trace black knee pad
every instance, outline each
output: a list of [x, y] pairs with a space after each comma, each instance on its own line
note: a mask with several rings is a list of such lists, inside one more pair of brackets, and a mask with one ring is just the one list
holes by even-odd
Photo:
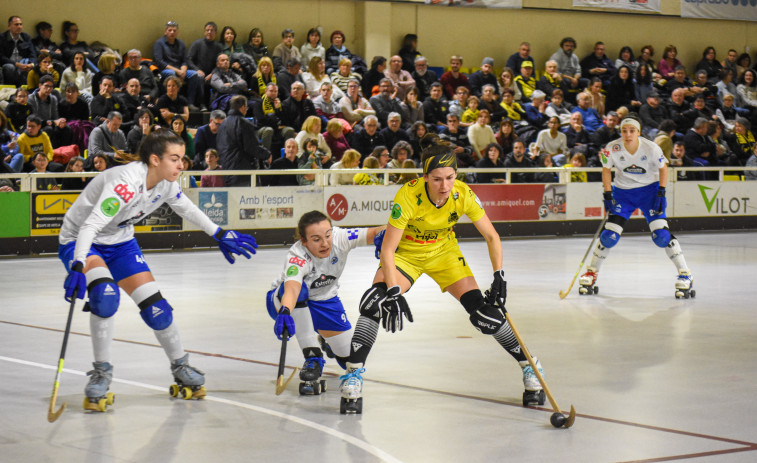
[[380, 282], [375, 284], [365, 292], [361, 299], [359, 307], [360, 314], [378, 322], [380, 321], [381, 317], [379, 302], [385, 298], [387, 287], [386, 283]]
[[480, 290], [476, 289], [467, 292], [460, 297], [460, 302], [463, 306], [466, 312], [470, 313], [480, 308], [486, 304], [486, 302]]

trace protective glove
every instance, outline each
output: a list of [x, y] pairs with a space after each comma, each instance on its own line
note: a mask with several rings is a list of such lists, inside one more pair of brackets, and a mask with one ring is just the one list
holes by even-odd
[[486, 292], [486, 296], [491, 304], [504, 310], [507, 294], [507, 283], [504, 278], [504, 270], [499, 270], [494, 272], [494, 278], [490, 290]]
[[65, 293], [64, 297], [67, 302], [71, 302], [72, 298], [81, 299], [85, 299], [87, 285], [85, 276], [83, 273], [83, 264], [78, 261], [74, 261], [64, 283]]
[[402, 296], [400, 287], [396, 285], [387, 290], [386, 297], [380, 302], [382, 326], [387, 331], [395, 332], [403, 330], [403, 314], [409, 322], [414, 322], [408, 305], [404, 297]]
[[613, 211], [615, 204], [616, 206], [616, 202], [614, 199], [612, 191], [605, 191], [603, 194], [603, 200], [605, 211], [609, 213]]
[[657, 214], [662, 214], [665, 210], [667, 206], [666, 191], [666, 187], [659, 187], [657, 197], [655, 198], [654, 207], [653, 207]]
[[249, 259], [251, 258], [250, 254], [255, 254], [257, 246], [255, 238], [249, 235], [230, 230], [226, 231], [219, 227], [218, 231], [212, 236], [219, 244], [219, 248], [229, 263], [233, 264], [235, 261], [234, 254], [242, 255]]
[[278, 339], [281, 340], [285, 330], [287, 331], [286, 335], [288, 338], [295, 335], [295, 324], [290, 312], [289, 308], [283, 306], [279, 312], [276, 318], [274, 327], [274, 331]]
[[380, 254], [382, 246], [385, 233], [385, 230], [382, 230], [382, 231], [375, 235], [373, 242], [375, 246], [375, 255], [376, 259], [380, 259]]

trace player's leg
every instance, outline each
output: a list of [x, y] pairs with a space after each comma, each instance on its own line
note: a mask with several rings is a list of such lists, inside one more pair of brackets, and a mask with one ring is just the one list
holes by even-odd
[[[337, 296], [324, 301], [309, 300], [308, 304], [310, 311], [312, 325], [322, 337], [336, 357], [337, 361], [342, 368], [346, 367], [345, 361], [350, 352], [351, 330], [352, 326], [348, 320], [341, 300]], [[303, 382], [300, 385], [300, 394], [318, 394], [325, 391], [326, 385], [325, 380], [320, 380], [325, 363], [321, 349], [317, 348], [311, 352], [315, 355], [307, 356], [300, 377]]]
[[675, 298], [687, 298], [696, 294], [693, 288], [693, 278], [687, 265], [680, 245], [676, 237], [669, 231], [667, 220], [663, 217], [658, 215], [649, 222], [653, 242], [659, 247], [664, 248], [667, 255], [676, 267], [678, 274], [677, 280], [675, 284]]

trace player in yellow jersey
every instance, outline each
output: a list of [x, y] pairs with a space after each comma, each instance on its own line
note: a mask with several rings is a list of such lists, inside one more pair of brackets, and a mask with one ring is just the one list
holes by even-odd
[[[424, 176], [405, 184], [397, 193], [381, 247], [380, 266], [374, 278], [373, 285], [361, 298], [360, 313], [351, 342], [351, 351], [346, 363], [347, 373], [341, 377], [341, 413], [362, 413], [362, 381], [363, 366], [378, 334], [379, 321], [387, 331], [394, 332], [403, 328], [403, 320], [413, 321], [411, 312], [403, 295], [422, 274], [427, 274], [445, 291], [458, 299], [468, 313], [471, 323], [484, 334], [492, 335], [521, 365], [525, 390], [523, 397], [524, 404], [544, 404], [544, 394], [536, 376], [526, 360], [509, 325], [505, 319], [506, 282], [502, 268], [502, 251], [500, 238], [474, 192], [464, 183], [457, 180], [457, 158], [449, 146], [436, 145], [425, 149], [423, 159]], [[484, 298], [461, 251], [452, 228], [463, 215], [467, 215], [486, 241], [495, 279]]]

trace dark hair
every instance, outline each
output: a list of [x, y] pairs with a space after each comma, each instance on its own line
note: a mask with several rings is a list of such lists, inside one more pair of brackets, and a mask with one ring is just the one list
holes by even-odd
[[705, 59], [707, 54], [709, 53], [709, 51], [715, 52], [715, 51], [714, 47], [710, 46], [709, 46], [705, 48], [702, 54], [702, 58]]
[[301, 216], [298, 222], [295, 238], [305, 241], [307, 240], [306, 235], [306, 230], [308, 226], [312, 225], [317, 224], [323, 221], [328, 221], [331, 225], [331, 221], [323, 212], [316, 210], [312, 210], [314, 211], [307, 212]]
[[571, 42], [575, 45], [573, 46], [577, 46], [577, 43], [575, 39], [571, 37], [564, 37], [560, 42], [560, 48], [562, 48], [564, 44], [568, 42]]
[[334, 30], [331, 35], [330, 38], [330, 40], [333, 44], [333, 39], [335, 35], [341, 35], [344, 43], [346, 40], [346, 38], [344, 34], [341, 30]]
[[497, 149], [499, 153], [498, 159], [503, 157], [503, 148], [497, 143], [493, 142], [491, 143], [490, 143], [483, 149], [484, 155], [488, 157], [489, 150], [493, 147]]
[[166, 150], [168, 145], [183, 145], [185, 144], [182, 138], [169, 129], [164, 128], [160, 128], [155, 130], [146, 136], [139, 145], [138, 152], [139, 158], [143, 163], [148, 164], [151, 155], [156, 155], [160, 158], [162, 158]]
[[247, 98], [243, 95], [236, 95], [230, 99], [229, 104], [229, 110], [235, 110], [239, 111], [240, 110], [247, 105]]
[[413, 150], [411, 144], [405, 141], [401, 140], [394, 145], [391, 151], [390, 156], [396, 160], [399, 154], [400, 150], [405, 150], [409, 159], [413, 156]]
[[66, 33], [68, 32], [71, 27], [76, 26], [76, 23], [68, 21], [64, 21], [62, 25], [62, 37], [64, 41], [67, 41], [67, 37]]
[[[644, 63], [640, 63], [636, 70], [635, 74], [635, 78], [637, 83], [646, 85], [651, 83], [652, 79], [652, 72], [651, 68], [648, 64]], [[647, 72], [645, 76], [641, 74], [641, 68], [645, 68]]]
[[82, 55], [82, 58], [83, 56], [85, 62], [82, 66], [82, 70], [86, 73], [87, 69], [86, 61], [86, 57], [84, 53], [81, 51], [76, 51], [73, 56], [71, 60], [71, 65], [69, 66], [71, 70], [76, 71], [75, 66], [75, 57], [78, 55]]
[[663, 59], [667, 59], [668, 56], [671, 51], [673, 51], [677, 54], [676, 55], [678, 54], [677, 49], [674, 45], [670, 44], [664, 48], [663, 55]]
[[38, 35], [41, 35], [41, 31], [46, 30], [52, 30], [52, 26], [50, 23], [43, 21], [39, 22], [34, 26]]
[[678, 146], [684, 146], [685, 148], [685, 145], [683, 141], [676, 141], [673, 143], [673, 147]]
[[44, 74], [46, 75], [41, 76], [39, 80], [39, 85], [41, 85], [49, 82], [54, 84], [54, 80], [53, 76], [49, 74]]
[[261, 29], [256, 27], [252, 29], [251, 29], [248, 35], [248, 43], [250, 43], [255, 35], [260, 34], [261, 38], [261, 48], [264, 44], [264, 36]]
[[204, 27], [212, 26], [213, 28], [217, 30], [217, 25], [216, 23], [212, 21], [207, 21], [209, 22], [205, 23]]
[[103, 160], [105, 164], [105, 170], [106, 170], [113, 165], [110, 159], [106, 154], [102, 153], [97, 153], [99, 154], [94, 155], [92, 159], [93, 159], [92, 167], [95, 171], [94, 166], [94, 159], [99, 158], [103, 159]]
[[748, 59], [750, 61], [749, 62], [746, 67], [748, 67], [751, 62], [751, 58], [749, 54], [747, 53], [741, 53], [743, 54], [739, 55], [736, 61], [737, 66], [738, 65], [741, 65], [741, 63], [744, 59]]
[[659, 126], [659, 131], [664, 133], [668, 133], [672, 130], [676, 130], [676, 125], [674, 121], [670, 119], [666, 119], [662, 121], [661, 122]]
[[[755, 70], [751, 69], [747, 69], [743, 74], [740, 79], [740, 83], [745, 85], [746, 86], [753, 87], [757, 86], [757, 73]], [[751, 73], [753, 77], [753, 81], [752, 81], [751, 85], [746, 83], [745, 78], [745, 77], [747, 73]]]
[[406, 34], [403, 39], [402, 49], [413, 49], [412, 44], [413, 46], [413, 42], [417, 42], [419, 37], [415, 34]]
[[622, 54], [627, 51], [630, 55], [630, 59], [632, 62], [635, 58], [634, 59], [634, 54], [630, 46], [624, 46], [620, 49], [619, 53], [618, 58], [622, 60]]
[[310, 41], [309, 40], [309, 37], [313, 34], [317, 34], [319, 38], [319, 44], [321, 39], [321, 34], [318, 28], [314, 27], [309, 29], [306, 36], [306, 40]]
[[651, 45], [645, 45], [641, 47], [641, 51], [643, 54], [644, 49], [648, 49], [650, 53], [650, 57], [654, 56], [654, 47]]
[[295, 36], [295, 32], [290, 28], [287, 28], [283, 30], [281, 34], [281, 37], [284, 38], [289, 34], [291, 34], [293, 38]]
[[386, 63], [386, 58], [382, 56], [374, 56], [371, 62], [371, 68], [372, 70], [376, 70], [378, 66], [382, 65]]
[[225, 40], [224, 35], [227, 30], [231, 30], [234, 35], [234, 37], [232, 41], [232, 53], [233, 51], [233, 47], [236, 46], [236, 40], [237, 34], [234, 28], [230, 26], [225, 26], [222, 30], [221, 34], [220, 35], [219, 42], [223, 45], [225, 45]]

